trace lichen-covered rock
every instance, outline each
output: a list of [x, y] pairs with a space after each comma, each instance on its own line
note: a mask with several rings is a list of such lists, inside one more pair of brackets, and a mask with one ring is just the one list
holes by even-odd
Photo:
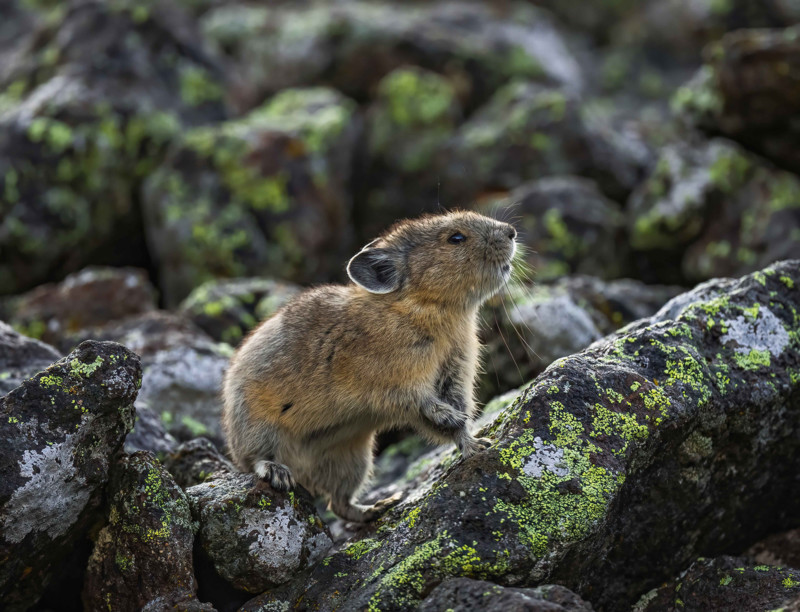
[[576, 273], [593, 275], [603, 278], [617, 278], [625, 276], [630, 267], [624, 234], [626, 221], [621, 206], [604, 197], [594, 182], [586, 178], [560, 176], [542, 179], [525, 184], [516, 189], [504, 200], [491, 206], [493, 215], [501, 219], [513, 219], [520, 236], [526, 261], [536, 272], [537, 281], [545, 281]]
[[246, 116], [214, 126], [189, 130], [175, 143], [165, 164], [148, 178], [143, 195], [148, 241], [160, 272], [161, 286], [167, 303], [175, 305], [202, 282], [218, 277], [245, 276], [269, 276], [308, 282], [326, 280], [340, 271], [341, 262], [352, 249], [352, 231], [349, 224], [352, 203], [348, 185], [355, 142], [360, 129], [353, 102], [332, 89], [315, 88], [283, 91]]
[[563, 584], [600, 609], [631, 606], [641, 594], [677, 573], [702, 551], [717, 547], [741, 548], [792, 519], [799, 512], [794, 463], [800, 447], [800, 416], [796, 399], [800, 390], [800, 261], [788, 261], [740, 279], [717, 299], [690, 304], [673, 320], [613, 336], [582, 353], [556, 361], [481, 433], [496, 439], [489, 449], [464, 461], [453, 448], [443, 448], [431, 468], [407, 484], [408, 499], [384, 516], [371, 534], [354, 541], [292, 585], [266, 594], [275, 605], [291, 605], [302, 598], [303, 605], [320, 609], [407, 609], [420, 603], [432, 588], [449, 577], [478, 578], [520, 588], [545, 583]]
[[219, 281], [210, 281], [193, 290], [180, 306], [180, 311], [215, 340], [235, 345], [261, 320], [270, 316], [301, 290], [297, 285], [268, 279], [254, 278], [244, 278]]
[[138, 452], [120, 458], [114, 466], [108, 492], [110, 509], [107, 524], [97, 535], [95, 547], [89, 562], [83, 592], [84, 606], [91, 611], [104, 609], [126, 611], [179, 609], [194, 612], [215, 610], [211, 605], [199, 603], [196, 596], [197, 585], [193, 571], [192, 551], [194, 538], [194, 527], [186, 496], [151, 453]]
[[36, 602], [53, 573], [75, 544], [101, 516], [100, 506], [112, 459], [133, 423], [133, 405], [141, 379], [141, 369], [137, 356], [122, 346], [112, 343], [85, 342], [66, 357], [27, 381], [0, 400], [0, 504], [0, 599], [9, 611], [24, 610]]
[[15, 61], [3, 71], [1, 87], [13, 89], [17, 99], [0, 119], [0, 293], [14, 293], [65, 275], [90, 263], [147, 265], [137, 192], [141, 179], [155, 167], [165, 143], [184, 126], [224, 117], [219, 72], [188, 21], [169, 2], [146, 4], [125, 0], [113, 3], [95, 1], [64, 3], [61, 12], [13, 56]]
[[792, 604], [800, 605], [800, 570], [764, 565], [754, 565], [750, 559], [725, 556], [712, 559], [700, 558], [674, 580], [644, 595], [634, 607], [634, 612], [658, 612], [683, 610], [687, 612], [697, 612], [715, 610], [783, 610]]
[[565, 277], [555, 283], [532, 286], [525, 284], [512, 285], [502, 294], [490, 301], [481, 316], [489, 325], [482, 330], [482, 338], [486, 348], [484, 359], [485, 375], [480, 379], [479, 396], [484, 401], [519, 386], [529, 380], [558, 358], [580, 351], [596, 340], [633, 321], [651, 315], [680, 291], [679, 287], [651, 285], [628, 279], [608, 281], [586, 276]]
[[485, 99], [498, 87], [512, 78], [527, 78], [564, 86], [576, 93], [584, 86], [579, 65], [549, 14], [522, 2], [511, 2], [500, 12], [483, 3], [447, 2], [404, 4], [356, 1], [335, 3], [321, 2], [265, 6], [233, 2], [207, 13], [201, 18], [205, 35], [230, 57], [237, 75], [236, 95], [241, 105], [249, 108], [280, 89], [327, 82], [350, 96], [363, 100], [374, 92], [376, 83], [395, 68], [411, 65], [450, 75], [461, 84], [460, 90], [472, 105]]
[[487, 104], [481, 108], [460, 127], [447, 150], [447, 169], [442, 181], [452, 189], [458, 188], [458, 201], [470, 201], [483, 191], [498, 191], [514, 189], [527, 181], [555, 175], [579, 175], [595, 179], [604, 193], [614, 198], [624, 198], [639, 181], [649, 160], [650, 153], [643, 143], [610, 129], [601, 120], [584, 117], [576, 100], [563, 90], [523, 81], [515, 81], [499, 89]]
[[235, 468], [228, 459], [223, 456], [210, 440], [202, 437], [180, 444], [165, 460], [165, 467], [172, 475], [180, 486], [185, 489], [204, 482], [218, 472], [236, 472]]
[[119, 319], [153, 310], [156, 306], [155, 290], [149, 282], [144, 271], [130, 268], [110, 268], [90, 267], [69, 276], [61, 283], [44, 285], [12, 300], [9, 320], [13, 326], [30, 336], [59, 347], [66, 352], [75, 346], [69, 337], [88, 327], [100, 326]]
[[673, 102], [675, 109], [701, 128], [712, 134], [723, 134], [770, 159], [779, 165], [796, 172], [800, 171], [800, 130], [795, 119], [800, 109], [800, 77], [796, 68], [800, 62], [800, 25], [785, 29], [751, 29], [729, 33], [705, 51], [705, 64], [690, 82], [676, 92]]
[[464, 578], [458, 578], [445, 581], [434, 589], [417, 608], [417, 612], [440, 612], [444, 610], [451, 612], [471, 612], [475, 610], [482, 610], [486, 612], [592, 612], [592, 606], [564, 587], [556, 585], [549, 585], [526, 589], [503, 587], [489, 582]]
[[665, 147], [652, 174], [633, 194], [629, 202], [631, 245], [640, 252], [650, 253], [662, 268], [672, 268], [661, 272], [659, 276], [685, 277], [694, 282], [716, 276], [739, 275], [759, 269], [772, 261], [800, 256], [800, 180], [793, 174], [778, 170], [761, 158], [747, 153], [730, 141], [715, 139], [705, 143], [682, 143]]
[[136, 407], [135, 421], [132, 431], [125, 437], [124, 452], [131, 454], [137, 451], [150, 451], [160, 459], [175, 450], [178, 444], [174, 437], [167, 431], [162, 420], [159, 415], [145, 405], [141, 404]]
[[186, 490], [194, 519], [199, 522], [198, 541], [203, 552], [213, 564], [218, 574], [236, 588], [252, 593], [258, 593], [269, 587], [284, 583], [303, 570], [314, 565], [324, 557], [331, 545], [328, 529], [318, 516], [307, 493], [301, 490], [281, 493], [274, 491], [251, 474], [217, 471], [209, 479]]
[[26, 379], [31, 377], [36, 373], [44, 369], [53, 362], [59, 359], [60, 355], [54, 348], [44, 343], [20, 334], [4, 322], [0, 321], [0, 396], [4, 395], [21, 384]]

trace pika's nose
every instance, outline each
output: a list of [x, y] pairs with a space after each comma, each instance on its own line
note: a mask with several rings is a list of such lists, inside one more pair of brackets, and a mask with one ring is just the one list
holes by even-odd
[[509, 225], [506, 234], [510, 240], [514, 240], [516, 238], [517, 234], [516, 230], [513, 226]]

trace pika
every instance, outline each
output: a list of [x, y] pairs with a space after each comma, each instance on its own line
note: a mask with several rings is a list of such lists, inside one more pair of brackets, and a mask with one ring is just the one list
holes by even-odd
[[287, 490], [299, 482], [314, 495], [324, 495], [334, 513], [347, 521], [371, 522], [397, 500], [387, 499], [368, 507], [354, 502], [371, 473], [374, 438], [379, 431], [407, 425], [435, 443], [454, 442], [465, 458], [487, 447], [490, 441], [473, 437], [469, 428], [475, 409], [473, 390], [479, 356], [477, 317], [479, 306], [509, 280], [517, 233], [511, 225], [471, 212], [460, 211], [403, 221], [367, 245], [348, 262], [347, 272], [353, 284], [320, 286], [300, 294], [252, 332], [235, 352], [223, 383], [223, 426], [232, 458], [241, 471], [253, 471], [277, 490]]

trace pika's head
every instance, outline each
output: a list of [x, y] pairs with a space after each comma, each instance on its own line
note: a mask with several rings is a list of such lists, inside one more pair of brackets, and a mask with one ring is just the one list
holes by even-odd
[[347, 273], [355, 283], [373, 294], [386, 294], [409, 295], [418, 300], [446, 305], [467, 307], [476, 306], [498, 291], [511, 275], [511, 261], [516, 248], [516, 231], [513, 226], [476, 213], [459, 211], [440, 215], [433, 215], [400, 222], [380, 237], [367, 245], [349, 261]]

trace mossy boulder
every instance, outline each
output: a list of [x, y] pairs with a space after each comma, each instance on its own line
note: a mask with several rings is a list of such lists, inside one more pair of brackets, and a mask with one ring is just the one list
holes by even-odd
[[4, 67], [0, 90], [16, 98], [0, 119], [0, 293], [15, 293], [64, 276], [89, 264], [148, 264], [137, 192], [142, 178], [155, 168], [167, 142], [186, 126], [224, 117], [221, 76], [212, 59], [193, 36], [191, 25], [166, 4], [88, 2], [64, 4], [60, 15], [29, 40], [29, 49], [14, 56], [15, 62]]
[[731, 32], [705, 50], [705, 63], [692, 80], [677, 91], [673, 98], [673, 108], [692, 123], [711, 134], [722, 134], [763, 155], [779, 165], [795, 172], [800, 171], [800, 130], [795, 119], [800, 109], [800, 77], [796, 68], [800, 62], [800, 25], [784, 29], [754, 29]]
[[800, 261], [783, 262], [733, 283], [719, 299], [691, 303], [672, 320], [608, 338], [586, 351], [555, 362], [481, 433], [496, 440], [488, 450], [463, 461], [455, 449], [443, 448], [433, 468], [408, 484], [408, 499], [385, 515], [371, 532], [352, 542], [293, 584], [262, 595], [261, 602], [292, 606], [298, 600], [317, 609], [408, 609], [419, 604], [436, 585], [451, 577], [469, 577], [521, 588], [549, 583], [563, 584], [600, 609], [618, 609], [634, 604], [641, 594], [680, 571], [703, 550], [744, 547], [797, 515], [795, 460], [799, 448], [800, 339], [796, 333], [800, 322]]
[[228, 471], [223, 468], [215, 470], [210, 477], [186, 490], [193, 517], [199, 523], [198, 542], [203, 555], [212, 563], [217, 573], [233, 587], [254, 594], [283, 583], [322, 560], [331, 545], [330, 535], [327, 528], [316, 513], [309, 495], [304, 491], [276, 492], [252, 474], [244, 474]]
[[186, 131], [174, 145], [165, 164], [148, 178], [143, 194], [148, 239], [160, 273], [161, 285], [167, 304], [176, 304], [201, 283], [218, 277], [267, 276], [306, 282], [326, 280], [339, 271], [343, 260], [352, 247], [352, 231], [349, 224], [352, 204], [348, 185], [355, 142], [359, 129], [354, 103], [333, 90], [322, 88], [285, 90], [243, 118]]
[[600, 118], [584, 118], [577, 100], [567, 91], [526, 81], [514, 81], [498, 90], [493, 97], [461, 126], [446, 150], [447, 164], [443, 182], [450, 189], [458, 189], [452, 196], [458, 202], [470, 202], [483, 193], [512, 190], [527, 181], [558, 175], [576, 175], [595, 179], [603, 192], [613, 199], [626, 197], [643, 175], [651, 154], [642, 143], [614, 130]]
[[714, 610], [794, 610], [800, 603], [800, 569], [753, 564], [751, 559], [724, 556], [711, 559], [699, 558], [676, 578], [664, 585], [645, 594], [633, 608], [634, 612], [660, 612], [666, 610], [684, 610], [688, 612]]
[[114, 464], [109, 490], [109, 508], [108, 523], [98, 533], [93, 553], [89, 561], [83, 594], [84, 605], [91, 610], [107, 609], [133, 612], [144, 609], [178, 609], [195, 612], [215, 610], [210, 604], [201, 604], [196, 597], [197, 583], [194, 576], [192, 554], [195, 529], [185, 494], [152, 454], [142, 451], [129, 455], [124, 455]]
[[777, 169], [768, 161], [746, 152], [734, 143], [722, 138], [706, 142], [677, 144], [665, 147], [651, 175], [632, 195], [628, 206], [631, 245], [649, 261], [644, 266], [659, 270], [660, 277], [685, 278], [694, 282], [717, 276], [739, 275], [756, 270], [776, 260], [800, 256], [800, 179], [793, 174]]
[[521, 185], [502, 200], [485, 206], [496, 218], [513, 220], [519, 234], [526, 263], [534, 270], [538, 281], [561, 278], [571, 274], [586, 274], [608, 279], [626, 276], [629, 266], [629, 254], [626, 250], [625, 230], [626, 220], [621, 205], [606, 198], [593, 180], [578, 177], [561, 176], [542, 179]]
[[215, 340], [236, 346], [246, 334], [262, 320], [270, 316], [301, 290], [299, 286], [289, 283], [259, 278], [243, 278], [218, 281], [210, 281], [193, 290], [180, 305], [180, 311]]
[[205, 35], [227, 56], [237, 77], [236, 95], [241, 106], [250, 108], [281, 89], [326, 82], [349, 96], [362, 100], [372, 97], [378, 82], [393, 69], [409, 65], [449, 75], [460, 84], [459, 90], [470, 108], [487, 99], [496, 88], [513, 78], [527, 78], [565, 87], [576, 93], [583, 88], [583, 77], [579, 65], [553, 19], [547, 12], [522, 2], [511, 2], [502, 12], [482, 3], [447, 2], [402, 4], [357, 1], [337, 3], [318, 2], [264, 6], [241, 3], [229, 3], [205, 14], [201, 21]]
[[54, 345], [66, 352], [75, 347], [74, 337], [81, 335], [81, 330], [92, 327], [99, 327], [116, 320], [154, 310], [156, 306], [156, 293], [143, 270], [127, 268], [89, 267], [77, 273], [71, 274], [60, 283], [43, 285], [9, 301], [9, 320], [13, 326], [27, 335]]
[[0, 560], [0, 598], [8, 611], [26, 610], [37, 601], [54, 573], [62, 570], [61, 563], [92, 526], [102, 518], [103, 489], [108, 481], [111, 463], [133, 422], [134, 404], [141, 380], [141, 368], [137, 356], [121, 345], [89, 341], [0, 399], [0, 438], [4, 441], [0, 453]]

